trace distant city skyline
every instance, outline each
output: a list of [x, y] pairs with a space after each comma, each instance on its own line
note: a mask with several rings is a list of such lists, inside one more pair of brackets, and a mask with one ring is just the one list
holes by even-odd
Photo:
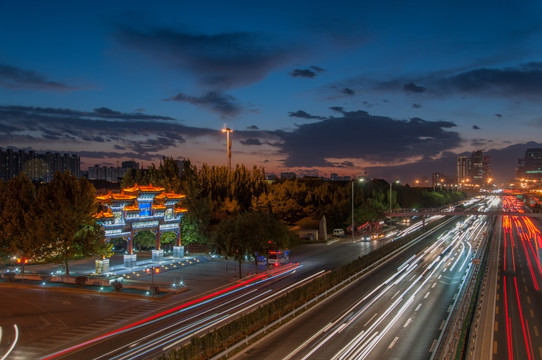
[[481, 1], [457, 1], [404, 3], [341, 1], [335, 3], [312, 1], [257, 3], [247, 1], [183, 3], [157, 1], [151, 6], [145, 3], [43, 1], [4, 2], [0, 16], [0, 140], [0, 147], [79, 154], [82, 169], [97, 165], [115, 166], [125, 160], [135, 160], [145, 167], [167, 156], [190, 159], [194, 164], [226, 165], [226, 137], [221, 128], [232, 128], [232, 165], [260, 166], [277, 175], [286, 172], [327, 177], [334, 173], [344, 176], [367, 176], [413, 183], [414, 178], [431, 177], [431, 173], [456, 174], [457, 156], [482, 149], [491, 159], [491, 170], [498, 184], [515, 177], [515, 169], [528, 148], [542, 148], [539, 136], [542, 131], [542, 29], [539, 19], [542, 3], [526, 2], [510, 4]]

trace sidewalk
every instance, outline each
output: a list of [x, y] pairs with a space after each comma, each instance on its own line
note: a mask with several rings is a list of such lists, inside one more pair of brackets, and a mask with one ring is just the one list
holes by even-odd
[[[95, 268], [94, 259], [83, 259], [70, 262], [70, 280], [74, 281], [76, 276], [83, 276], [88, 277], [87, 285], [99, 280], [107, 284], [115, 280], [120, 280], [123, 284], [122, 293], [140, 296], [149, 296], [152, 287], [158, 287], [160, 296], [175, 293], [204, 293], [238, 280], [239, 276], [238, 264], [234, 261], [212, 258], [208, 255], [200, 254], [192, 255], [181, 258], [164, 257], [163, 262], [153, 262], [149, 253], [139, 253], [136, 266], [129, 268], [124, 267], [122, 254], [114, 254], [110, 260], [110, 271], [104, 276], [93, 275]], [[60, 279], [63, 275], [56, 264], [49, 265], [26, 265], [24, 271], [24, 283], [20, 280], [21, 276], [18, 272], [17, 279], [13, 284], [44, 287], [54, 287], [66, 291], [70, 289], [84, 290], [99, 293], [111, 293], [115, 291], [112, 286], [86, 285], [78, 289], [75, 284], [69, 284], [42, 279], [47, 278]], [[242, 263], [242, 277], [256, 273], [255, 265], [251, 263]], [[258, 272], [263, 272], [267, 267], [261, 263], [258, 267]], [[6, 278], [1, 281], [7, 283]], [[15, 270], [11, 266], [10, 271]]]

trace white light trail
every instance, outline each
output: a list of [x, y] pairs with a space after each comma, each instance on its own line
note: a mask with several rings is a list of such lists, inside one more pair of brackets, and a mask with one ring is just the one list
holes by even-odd
[[14, 327], [15, 337], [13, 342], [11, 346], [8, 350], [0, 360], [4, 360], [8, 357], [15, 347], [18, 341], [19, 336], [19, 332], [18, 328], [16, 324], [14, 324], [13, 327]]

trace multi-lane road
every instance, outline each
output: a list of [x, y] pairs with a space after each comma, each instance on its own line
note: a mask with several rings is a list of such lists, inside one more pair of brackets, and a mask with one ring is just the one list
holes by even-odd
[[429, 359], [437, 347], [440, 335], [454, 306], [456, 295], [463, 285], [463, 281], [472, 264], [473, 247], [477, 246], [479, 239], [485, 231], [486, 219], [471, 217], [464, 219], [456, 218], [440, 229], [351, 285], [278, 332], [253, 346], [237, 358], [244, 359], [361, 359], [393, 358], [398, 359]]
[[[501, 249], [501, 256], [499, 268], [498, 287], [495, 316], [495, 334], [493, 348], [493, 359], [542, 359], [542, 295], [540, 289], [542, 285], [542, 271], [540, 260], [542, 241], [540, 229], [530, 218], [518, 216], [503, 216], [503, 239]], [[525, 211], [515, 197], [504, 197], [503, 209], [508, 211], [521, 212]]]

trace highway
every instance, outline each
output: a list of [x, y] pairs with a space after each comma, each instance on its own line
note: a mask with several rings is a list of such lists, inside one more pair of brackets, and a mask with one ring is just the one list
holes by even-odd
[[488, 221], [487, 216], [473, 216], [454, 218], [447, 225], [365, 276], [276, 333], [245, 350], [237, 359], [360, 359], [392, 358], [397, 359], [429, 359], [438, 346], [440, 336], [454, 307], [458, 291], [464, 284], [465, 276], [471, 269], [474, 252], [487, 232]]
[[466, 218], [454, 218], [449, 224], [409, 249], [311, 310], [282, 329], [247, 349], [236, 359], [374, 359], [383, 358], [406, 359], [429, 359], [438, 344], [439, 337], [453, 308], [456, 295], [467, 272], [471, 269], [473, 249], [477, 247], [480, 238], [487, 230], [487, 217], [470, 216]]
[[[503, 216], [503, 237], [499, 270], [495, 322], [495, 332], [493, 348], [493, 359], [542, 359], [542, 310], [540, 306], [542, 302], [542, 295], [540, 289], [542, 285], [542, 271], [540, 260], [542, 242], [540, 223], [526, 217], [516, 216]], [[523, 208], [515, 197], [508, 196], [503, 198], [503, 207], [505, 211], [523, 212]]]

